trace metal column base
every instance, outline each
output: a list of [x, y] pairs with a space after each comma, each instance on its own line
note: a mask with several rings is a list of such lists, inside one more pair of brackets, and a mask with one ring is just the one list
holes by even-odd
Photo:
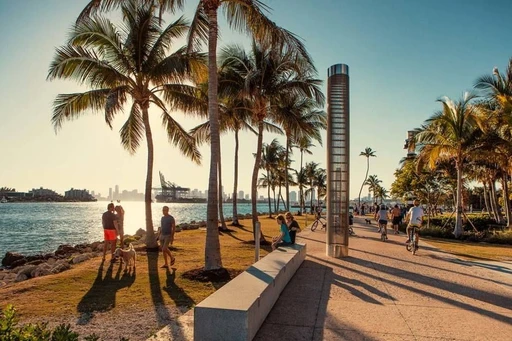
[[348, 252], [349, 250], [348, 245], [336, 244], [328, 244], [326, 247], [326, 253], [328, 257], [339, 258], [348, 257]]

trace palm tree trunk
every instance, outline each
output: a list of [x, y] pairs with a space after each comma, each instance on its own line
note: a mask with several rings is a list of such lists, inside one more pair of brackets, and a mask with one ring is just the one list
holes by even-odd
[[511, 220], [510, 203], [508, 197], [509, 199], [509, 194], [507, 180], [508, 174], [505, 172], [503, 172], [502, 177], [503, 196], [504, 202], [504, 206], [506, 217], [507, 223], [507, 227], [510, 228], [512, 224]]
[[[279, 211], [280, 205], [280, 201], [282, 197], [282, 193], [281, 195], [282, 190], [282, 186], [280, 184], [279, 186], [277, 198], [277, 204], [276, 213], [280, 212]], [[284, 199], [283, 202], [284, 204]]]
[[238, 181], [238, 160], [239, 142], [238, 129], [235, 129], [235, 145], [234, 166], [234, 177], [233, 198], [233, 218], [232, 223], [231, 225], [235, 226], [239, 226], [237, 207], [237, 203]]
[[[258, 176], [261, 160], [262, 147], [263, 139], [263, 120], [259, 120], [258, 125], [258, 130], [257, 149], [253, 171], [252, 178], [251, 188], [251, 192], [252, 212], [253, 234], [255, 233], [255, 226], [258, 221], [257, 200], [257, 184]], [[263, 234], [260, 229], [260, 240], [263, 241], [265, 240]], [[254, 234], [254, 240], [256, 240], [256, 236]]]
[[145, 188], [145, 206], [146, 228], [146, 245], [148, 250], [154, 250], [158, 251], [158, 247], [155, 236], [153, 227], [152, 214], [152, 179], [154, 159], [154, 148], [152, 138], [152, 133], [149, 120], [148, 108], [147, 104], [142, 107], [143, 117], [143, 121], [146, 137], [147, 147], [148, 151], [147, 170]]
[[491, 216], [491, 212], [489, 202], [489, 194], [487, 189], [487, 185], [485, 181], [483, 183], [483, 192], [485, 207], [489, 216]]
[[270, 184], [270, 174], [268, 168], [266, 169], [267, 177], [267, 195], [269, 210], [269, 218], [272, 218], [272, 204], [270, 192], [271, 189]]
[[289, 173], [289, 169], [288, 164], [289, 166], [289, 149], [290, 139], [288, 135], [287, 134], [286, 145], [286, 156], [285, 165], [286, 169], [285, 174], [285, 179], [286, 199], [286, 206], [285, 210], [289, 210], [290, 205], [289, 196], [289, 183], [288, 179]]
[[362, 206], [361, 205], [361, 199], [360, 199], [363, 188], [368, 176], [369, 170], [369, 156], [367, 156], [367, 168], [364, 181], [363, 182], [361, 186], [358, 198], [358, 207]]
[[456, 162], [457, 175], [457, 179], [456, 202], [456, 217], [454, 233], [456, 238], [460, 238], [463, 234], [462, 221], [461, 216], [462, 218], [462, 200], [461, 202], [462, 196], [462, 157], [459, 155]]
[[497, 214], [496, 204], [495, 195], [495, 187], [493, 187], [492, 182], [493, 184], [493, 180], [490, 180], [489, 185], [489, 196], [490, 208], [492, 212], [492, 216], [493, 216], [496, 223], [499, 223], [499, 218]]
[[[300, 187], [299, 188], [300, 196], [299, 201], [300, 209], [300, 213], [303, 214], [303, 209], [305, 205], [304, 196], [304, 191], [302, 187]], [[303, 169], [303, 150], [301, 150], [300, 170], [301, 173]], [[300, 184], [298, 185], [300, 186]]]
[[218, 204], [219, 214], [221, 226], [221, 230], [227, 230], [226, 222], [225, 222], [223, 210], [223, 201], [222, 180], [221, 155], [221, 151], [219, 148], [218, 169], [218, 177], [219, 175], [218, 182], [218, 191], [219, 199]]
[[218, 96], [217, 92], [218, 86], [217, 61], [217, 42], [218, 32], [217, 7], [210, 3], [212, 6], [205, 9], [207, 13], [209, 26], [208, 39], [208, 74], [209, 78], [208, 95], [208, 108], [210, 128], [211, 149], [210, 169], [208, 191], [207, 218], [207, 225], [205, 251], [205, 270], [210, 270], [222, 268], [218, 224], [218, 197], [217, 193], [218, 189], [218, 166], [220, 151], [219, 116], [218, 113]]
[[497, 198], [496, 181], [494, 178], [491, 183], [492, 202], [494, 206], [494, 210], [496, 218], [497, 223], [501, 224], [503, 221], [501, 213], [499, 209], [498, 201]]

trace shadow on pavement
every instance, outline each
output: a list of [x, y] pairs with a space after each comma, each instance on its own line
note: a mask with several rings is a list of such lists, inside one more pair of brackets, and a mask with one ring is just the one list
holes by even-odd
[[[348, 276], [352, 273], [377, 281], [381, 281], [392, 286], [410, 291], [423, 297], [427, 297], [437, 301], [446, 303], [453, 306], [467, 311], [471, 311], [508, 324], [512, 324], [512, 317], [497, 312], [491, 311], [477, 305], [455, 300], [449, 297], [425, 290], [420, 289], [416, 286], [404, 284], [405, 280], [414, 282], [434, 288], [438, 291], [438, 289], [464, 296], [470, 298], [474, 302], [480, 301], [505, 309], [512, 309], [512, 298], [501, 295], [441, 279], [427, 276], [422, 274], [392, 267], [383, 264], [357, 258], [351, 257], [343, 259], [346, 264], [353, 264], [351, 265], [343, 265], [326, 259], [322, 259], [312, 255], [307, 255], [309, 257], [346, 271]], [[372, 274], [373, 271], [381, 272], [385, 277]], [[354, 265], [361, 267], [362, 269], [356, 269]], [[389, 276], [396, 278], [390, 280]]]

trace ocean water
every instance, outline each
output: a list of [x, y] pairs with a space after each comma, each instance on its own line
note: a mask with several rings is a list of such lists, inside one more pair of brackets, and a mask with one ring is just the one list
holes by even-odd
[[[4, 256], [7, 251], [19, 252], [26, 255], [53, 252], [60, 244], [77, 244], [103, 240], [103, 231], [101, 223], [101, 214], [106, 211], [107, 202], [91, 202], [89, 203], [10, 203], [0, 204], [0, 259]], [[152, 207], [155, 231], [160, 224], [162, 207], [166, 205], [170, 207], [170, 214], [175, 217], [177, 224], [194, 220], [199, 221], [206, 219], [207, 203], [172, 203], [168, 204], [154, 203]], [[133, 234], [140, 228], [145, 229], [145, 211], [143, 202], [121, 202], [125, 211], [124, 230], [125, 234]], [[251, 203], [237, 204], [239, 214], [251, 213]], [[232, 217], [232, 204], [223, 204], [225, 217]], [[258, 203], [258, 212], [268, 212], [268, 204]]]

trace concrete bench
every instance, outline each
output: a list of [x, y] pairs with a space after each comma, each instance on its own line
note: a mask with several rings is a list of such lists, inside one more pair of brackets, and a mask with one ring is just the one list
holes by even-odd
[[194, 339], [202, 341], [215, 340], [237, 341], [241, 340], [248, 341], [252, 340], [280, 295], [280, 294], [306, 257], [306, 244], [296, 244], [288, 247], [281, 247], [266, 256], [204, 300], [197, 305], [194, 310]]

